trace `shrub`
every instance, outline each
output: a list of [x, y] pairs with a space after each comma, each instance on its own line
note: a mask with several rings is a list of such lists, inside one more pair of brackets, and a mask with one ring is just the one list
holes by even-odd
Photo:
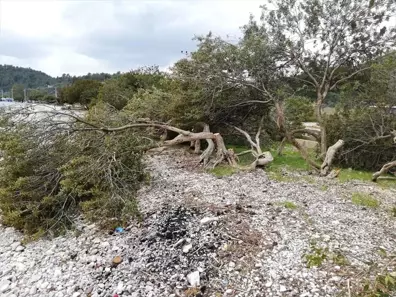
[[[0, 149], [3, 158], [0, 162], [0, 207], [5, 225], [13, 226], [29, 235], [57, 234], [73, 226], [73, 218], [82, 212], [88, 220], [100, 222], [102, 226], [120, 224], [139, 215], [135, 196], [140, 184], [144, 179], [144, 167], [141, 161], [143, 142], [140, 136], [130, 131], [104, 134], [97, 131], [87, 130], [76, 124], [67, 133], [48, 130], [42, 134], [43, 127], [31, 124], [20, 124], [13, 128], [6, 125], [0, 136]], [[97, 108], [86, 116], [90, 121], [98, 123], [104, 121], [108, 124], [121, 125], [123, 118], [115, 113], [110, 114], [104, 107]]]

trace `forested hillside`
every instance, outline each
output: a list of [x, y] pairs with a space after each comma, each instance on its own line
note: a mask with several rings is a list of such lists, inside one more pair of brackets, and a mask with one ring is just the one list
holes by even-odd
[[35, 88], [50, 85], [55, 83], [55, 78], [52, 77], [43, 72], [35, 70], [30, 68], [18, 67], [10, 65], [0, 65], [0, 86], [3, 90], [7, 90], [11, 89], [14, 84], [21, 84], [28, 88]]
[[102, 81], [111, 77], [118, 74], [98, 73], [89, 73], [85, 75], [81, 76], [72, 76], [68, 74], [64, 74], [61, 76], [55, 78], [41, 71], [36, 70], [29, 68], [20, 67], [9, 65], [0, 65], [0, 88], [7, 92], [15, 85], [22, 85], [26, 88], [35, 88], [46, 87], [49, 85], [53, 85], [62, 86], [70, 84], [79, 79], [87, 79], [99, 81]]

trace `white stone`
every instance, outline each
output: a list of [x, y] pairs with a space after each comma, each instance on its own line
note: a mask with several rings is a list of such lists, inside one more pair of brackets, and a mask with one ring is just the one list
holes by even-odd
[[107, 249], [110, 247], [110, 243], [108, 242], [101, 242], [100, 244], [100, 248]]
[[99, 238], [94, 238], [93, 241], [94, 244], [98, 244], [102, 242], [101, 241]]
[[280, 292], [286, 292], [287, 290], [287, 288], [285, 286], [281, 285], [280, 288]]
[[0, 283], [0, 293], [2, 293], [6, 292], [9, 288], [11, 284], [12, 283], [8, 280], [2, 280]]
[[325, 242], [329, 242], [331, 238], [330, 237], [329, 235], [323, 235], [323, 241]]
[[21, 245], [20, 245], [15, 249], [17, 252], [21, 252], [25, 250], [25, 247]]
[[12, 250], [16, 250], [19, 245], [20, 247], [20, 243], [19, 242], [15, 242], [11, 244], [11, 248]]
[[218, 221], [220, 219], [217, 217], [206, 217], [202, 219], [201, 219], [200, 223], [203, 225], [214, 221]]
[[183, 253], [188, 253], [192, 248], [192, 244], [186, 244], [188, 245], [184, 245], [182, 249]]
[[32, 285], [29, 291], [30, 296], [31, 295], [34, 295], [36, 293], [37, 289], [35, 285]]
[[264, 285], [268, 288], [270, 288], [272, 286], [273, 282], [271, 281], [269, 281]]
[[59, 269], [55, 269], [54, 274], [55, 277], [60, 277], [62, 275], [62, 271]]
[[74, 292], [72, 296], [73, 297], [77, 297], [81, 296], [81, 292]]
[[44, 282], [40, 284], [40, 288], [43, 289], [47, 288], [49, 285], [49, 283], [48, 282]]
[[40, 280], [42, 276], [40, 273], [35, 273], [31, 278], [31, 282], [36, 282]]
[[227, 289], [225, 293], [228, 295], [232, 294], [233, 292], [233, 290], [231, 289]]
[[117, 286], [116, 291], [117, 294], [121, 294], [124, 290], [124, 283], [120, 281]]
[[199, 271], [195, 271], [187, 275], [187, 280], [190, 284], [192, 287], [196, 287], [200, 286], [200, 276]]

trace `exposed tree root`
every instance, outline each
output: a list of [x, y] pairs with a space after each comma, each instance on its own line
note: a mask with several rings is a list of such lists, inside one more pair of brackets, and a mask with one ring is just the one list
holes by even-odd
[[396, 161], [392, 161], [392, 162], [387, 163], [378, 171], [374, 173], [372, 177], [372, 181], [376, 182], [378, 178], [382, 175], [386, 174], [389, 170], [395, 167], [396, 167]]

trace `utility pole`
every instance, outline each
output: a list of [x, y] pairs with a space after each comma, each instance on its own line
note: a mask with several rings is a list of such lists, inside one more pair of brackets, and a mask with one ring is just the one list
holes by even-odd
[[27, 91], [25, 87], [24, 92], [24, 102], [28, 101], [27, 100]]
[[11, 89], [11, 97], [13, 100], [13, 86]]
[[4, 98], [4, 92], [2, 88], [1, 93], [1, 98]]
[[55, 98], [58, 98], [57, 87], [55, 85]]

